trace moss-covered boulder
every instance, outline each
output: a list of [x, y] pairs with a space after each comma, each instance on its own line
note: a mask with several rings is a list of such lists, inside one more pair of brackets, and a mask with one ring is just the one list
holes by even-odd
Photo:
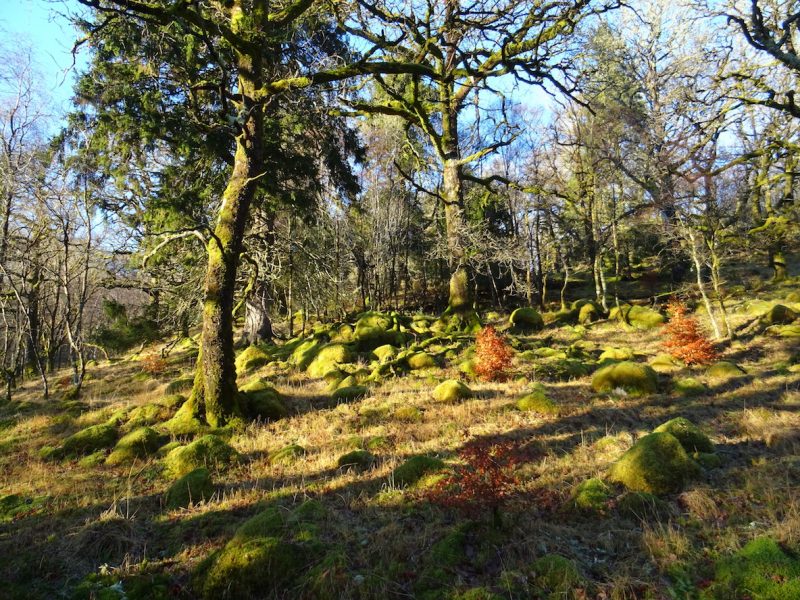
[[124, 429], [131, 430], [140, 427], [163, 422], [173, 417], [175, 413], [187, 399], [181, 395], [174, 394], [165, 397], [158, 401], [146, 404], [138, 407], [126, 414], [127, 421]]
[[473, 359], [467, 359], [460, 363], [458, 367], [459, 372], [465, 375], [469, 378], [474, 379], [478, 377], [477, 368], [477, 362]]
[[683, 363], [669, 354], [665, 353], [661, 353], [652, 359], [649, 363], [654, 370], [661, 373], [669, 373], [683, 367]]
[[214, 487], [210, 472], [205, 468], [198, 468], [181, 477], [172, 484], [168, 489], [165, 495], [165, 504], [168, 509], [173, 510], [180, 508], [184, 508], [194, 503], [209, 499], [214, 495]]
[[162, 443], [162, 438], [160, 434], [152, 428], [145, 426], [136, 429], [119, 439], [114, 449], [106, 460], [106, 464], [113, 465], [129, 463], [138, 458], [145, 458], [158, 450]]
[[602, 308], [597, 304], [593, 302], [586, 302], [578, 311], [578, 317], [577, 319], [578, 323], [585, 325], [596, 321], [601, 318], [603, 313]]
[[290, 444], [269, 454], [268, 461], [274, 465], [283, 464], [285, 465], [290, 464], [305, 456], [306, 450], [301, 446], [297, 444]]
[[176, 478], [181, 477], [196, 469], [203, 467], [213, 470], [224, 467], [238, 460], [240, 454], [219, 436], [208, 434], [194, 441], [187, 445], [176, 447], [168, 453], [164, 460], [165, 471], [171, 476]]
[[566, 381], [583, 377], [590, 373], [590, 367], [581, 360], [570, 358], [551, 358], [539, 362], [535, 367], [535, 372], [537, 377], [549, 380], [558, 381]]
[[774, 336], [789, 338], [796, 338], [800, 337], [800, 325], [794, 324], [774, 326], [767, 328], [767, 333]]
[[621, 361], [632, 360], [634, 357], [634, 353], [632, 349], [627, 347], [622, 348], [606, 347], [597, 360], [602, 361]]
[[601, 479], [597, 478], [591, 478], [579, 484], [573, 492], [572, 501], [575, 507], [581, 510], [586, 511], [602, 512], [606, 509], [609, 501], [612, 497], [612, 492], [608, 485]]
[[542, 317], [539, 312], [532, 308], [528, 307], [522, 307], [513, 311], [509, 318], [509, 322], [513, 329], [522, 332], [533, 332], [541, 330], [544, 326], [544, 322]]
[[444, 403], [455, 403], [461, 400], [473, 397], [473, 392], [468, 386], [461, 382], [456, 380], [451, 379], [442, 382], [433, 389], [432, 396], [436, 401]]
[[627, 322], [627, 316], [632, 307], [630, 304], [625, 304], [623, 303], [618, 306], [614, 306], [610, 309], [609, 314], [609, 319], [618, 321], [623, 322]]
[[365, 470], [371, 467], [375, 461], [375, 456], [368, 451], [367, 450], [359, 449], [347, 453], [339, 457], [337, 464], [339, 468], [350, 468], [358, 470]]
[[88, 427], [79, 431], [65, 439], [59, 451], [60, 455], [66, 457], [81, 455], [91, 454], [99, 450], [105, 449], [114, 446], [117, 440], [118, 434], [117, 428], [110, 424], [101, 424]]
[[249, 346], [238, 355], [235, 360], [235, 366], [238, 373], [243, 373], [260, 367], [269, 362], [270, 358], [261, 348], [255, 345]]
[[360, 351], [369, 351], [386, 344], [397, 346], [401, 345], [405, 340], [405, 334], [399, 331], [399, 326], [391, 315], [373, 311], [360, 314], [356, 323], [354, 337]]
[[404, 405], [404, 406], [397, 407], [393, 413], [394, 418], [400, 421], [412, 423], [422, 421], [423, 417], [422, 411], [418, 408], [412, 405]]
[[666, 422], [656, 428], [653, 432], [666, 432], [671, 434], [677, 438], [686, 452], [691, 454], [695, 452], [708, 453], [714, 452], [714, 445], [708, 437], [695, 425], [687, 419], [683, 417], [678, 417]]
[[313, 338], [304, 341], [297, 345], [292, 352], [289, 358], [289, 362], [301, 370], [307, 369], [324, 343], [319, 339]]
[[358, 400], [367, 396], [370, 390], [366, 386], [358, 385], [349, 385], [337, 388], [332, 394], [332, 399], [337, 402], [348, 402]]
[[252, 419], [257, 419], [273, 421], [285, 418], [290, 413], [281, 395], [271, 384], [268, 380], [262, 378], [254, 381], [250, 382], [241, 388], [244, 398], [243, 405], [247, 416]]
[[714, 583], [703, 591], [702, 599], [707, 600], [736, 600], [743, 598], [770, 600], [792, 600], [800, 598], [800, 561], [795, 557], [790, 555], [774, 540], [768, 537], [760, 537], [750, 541], [740, 550], [731, 556], [720, 560], [716, 565]]
[[706, 394], [708, 390], [704, 383], [693, 377], [688, 377], [676, 380], [673, 385], [675, 392], [686, 397], [692, 397]]
[[645, 330], [654, 329], [662, 326], [666, 320], [664, 316], [659, 312], [649, 308], [640, 306], [632, 306], [628, 311], [626, 317], [627, 323], [638, 329]]
[[385, 344], [372, 350], [372, 354], [379, 362], [384, 363], [390, 360], [396, 356], [399, 350], [396, 347], [389, 344]]
[[349, 346], [342, 344], [329, 344], [319, 349], [315, 357], [309, 365], [307, 369], [308, 374], [312, 377], [322, 377], [328, 372], [336, 369], [339, 365], [352, 362], [356, 358]]
[[781, 304], [776, 304], [764, 315], [763, 320], [767, 325], [782, 325], [789, 324], [796, 320], [800, 315], [790, 308]]
[[657, 392], [657, 374], [650, 366], [629, 361], [624, 361], [619, 363], [607, 365], [594, 373], [591, 384], [593, 391], [601, 393], [607, 393], [619, 388], [632, 395], [643, 395]]
[[537, 388], [521, 397], [516, 401], [515, 405], [518, 410], [526, 412], [532, 412], [544, 415], [557, 415], [560, 411], [559, 406], [554, 403], [546, 394], [545, 390], [541, 386]]
[[621, 483], [631, 490], [651, 493], [657, 495], [680, 491], [687, 482], [698, 474], [700, 468], [688, 455], [678, 439], [668, 432], [654, 432], [643, 437], [614, 463], [609, 472], [609, 480]]
[[585, 585], [585, 581], [574, 562], [562, 556], [554, 554], [547, 554], [536, 560], [531, 566], [535, 591], [535, 597], [550, 600], [569, 598], [576, 589]]
[[410, 370], [417, 370], [436, 367], [437, 365], [436, 361], [433, 356], [432, 356], [426, 352], [417, 352], [407, 357], [406, 361]]
[[444, 462], [437, 458], [425, 455], [417, 455], [409, 458], [392, 471], [391, 479], [396, 486], [402, 486], [411, 485], [417, 482], [424, 476], [444, 468]]
[[743, 369], [734, 363], [729, 361], [719, 361], [706, 369], [705, 374], [707, 378], [716, 381], [726, 381], [744, 376], [746, 373]]

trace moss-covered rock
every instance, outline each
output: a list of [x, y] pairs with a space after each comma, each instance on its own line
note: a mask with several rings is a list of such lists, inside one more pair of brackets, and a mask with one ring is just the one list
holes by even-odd
[[377, 358], [379, 362], [384, 363], [390, 360], [397, 355], [399, 349], [389, 344], [385, 344], [372, 350], [372, 354]]
[[370, 351], [380, 346], [388, 344], [395, 346], [403, 345], [406, 335], [399, 331], [399, 325], [392, 316], [374, 311], [369, 311], [359, 315], [356, 325], [354, 334], [359, 350], [364, 351]]
[[794, 324], [789, 324], [787, 325], [773, 326], [766, 330], [768, 334], [775, 336], [789, 338], [796, 338], [800, 337], [800, 325]]
[[463, 399], [471, 398], [473, 394], [472, 390], [462, 382], [450, 379], [442, 382], [434, 388], [432, 394], [434, 399], [439, 402], [448, 403], [455, 403]]
[[606, 347], [597, 360], [602, 361], [623, 361], [632, 360], [634, 357], [634, 351], [630, 348], [622, 348]]
[[767, 537], [760, 537], [751, 541], [731, 557], [721, 559], [717, 564], [715, 570], [715, 579], [712, 585], [705, 589], [702, 597], [707, 600], [737, 600], [744, 597], [763, 600], [792, 600], [800, 598], [800, 561], [786, 553], [776, 541]]
[[396, 408], [393, 414], [394, 418], [400, 421], [407, 422], [420, 422], [423, 418], [423, 414], [420, 409], [412, 405], [404, 405]]
[[476, 368], [477, 364], [474, 359], [465, 360], [459, 364], [458, 369], [461, 373], [474, 380], [478, 376]]
[[632, 395], [639, 395], [657, 392], [657, 374], [650, 366], [629, 361], [624, 361], [619, 363], [607, 365], [594, 373], [591, 384], [593, 390], [600, 393], [610, 392], [619, 388]]
[[171, 476], [176, 478], [181, 477], [196, 469], [203, 467], [213, 470], [229, 465], [239, 459], [239, 453], [226, 442], [218, 436], [208, 434], [194, 441], [187, 445], [176, 447], [168, 453], [164, 460], [165, 471]]
[[210, 472], [205, 468], [198, 468], [181, 477], [172, 484], [168, 489], [165, 495], [165, 504], [167, 508], [171, 510], [188, 507], [190, 504], [209, 499], [214, 495], [214, 487]]
[[627, 316], [632, 307], [630, 304], [623, 303], [618, 306], [612, 307], [609, 312], [609, 319], [618, 321], [623, 322], [627, 322]]
[[776, 304], [764, 315], [763, 319], [766, 324], [771, 325], [782, 325], [789, 324], [796, 320], [799, 316], [793, 309], [781, 304]]
[[679, 491], [690, 479], [698, 474], [700, 468], [688, 455], [678, 439], [668, 432], [654, 432], [643, 437], [613, 464], [609, 472], [610, 480], [624, 484], [628, 489], [655, 494], [664, 494]]
[[606, 508], [608, 503], [612, 496], [611, 488], [602, 480], [598, 478], [591, 478], [584, 481], [576, 487], [572, 499], [574, 506], [581, 510], [588, 511], [603, 512]]
[[589, 374], [591, 368], [581, 360], [570, 358], [551, 358], [542, 361], [536, 365], [535, 370], [537, 377], [549, 380], [558, 381], [566, 381], [583, 377]]
[[175, 394], [164, 397], [158, 401], [141, 406], [132, 410], [126, 415], [127, 421], [125, 428], [131, 430], [140, 427], [163, 422], [173, 417], [176, 411], [187, 399], [183, 396]]
[[669, 505], [658, 497], [650, 493], [637, 491], [629, 491], [619, 498], [616, 504], [617, 510], [624, 516], [638, 520], [648, 520], [651, 518], [660, 520], [668, 517], [670, 512]]
[[343, 455], [338, 459], [337, 464], [339, 468], [352, 468], [358, 470], [365, 470], [371, 467], [375, 461], [374, 455], [365, 450], [354, 450]]
[[295, 347], [289, 358], [289, 362], [301, 370], [306, 370], [316, 356], [317, 353], [324, 343], [321, 340], [314, 338], [303, 341]]
[[138, 458], [144, 458], [156, 452], [162, 443], [162, 439], [159, 433], [150, 427], [145, 426], [136, 429], [119, 439], [114, 449], [105, 461], [110, 465], [127, 464]]
[[585, 325], [596, 321], [601, 318], [603, 313], [602, 308], [597, 304], [593, 302], [586, 302], [578, 311], [578, 323]]
[[291, 444], [269, 454], [268, 461], [272, 464], [290, 464], [305, 456], [306, 452], [304, 448], [297, 444]]
[[657, 328], [663, 325], [665, 321], [664, 315], [650, 308], [639, 306], [632, 306], [627, 312], [626, 319], [627, 323], [638, 329], [647, 330]]
[[690, 454], [696, 452], [710, 453], [714, 452], [714, 445], [708, 437], [695, 425], [687, 419], [683, 417], [677, 417], [657, 427], [654, 432], [666, 432], [671, 434], [677, 438], [686, 452]]
[[329, 344], [319, 349], [318, 353], [309, 365], [307, 369], [308, 374], [312, 377], [322, 377], [330, 371], [335, 370], [339, 365], [352, 362], [355, 358], [353, 353], [349, 346], [342, 344]]
[[556, 599], [569, 598], [576, 589], [585, 585], [584, 579], [574, 562], [562, 556], [554, 554], [547, 554], [536, 560], [531, 566], [534, 584], [538, 598]]
[[526, 412], [533, 412], [545, 415], [557, 415], [560, 411], [559, 406], [554, 403], [551, 399], [547, 397], [545, 390], [541, 387], [537, 387], [536, 389], [524, 395], [516, 401], [515, 405], [518, 410]]
[[652, 359], [649, 363], [654, 370], [660, 373], [669, 373], [684, 367], [683, 363], [669, 354], [665, 353], [661, 353]]
[[709, 379], [717, 381], [724, 381], [740, 377], [746, 374], [744, 370], [733, 362], [725, 361], [720, 361], [707, 368], [705, 374]]
[[414, 370], [436, 367], [437, 364], [433, 356], [432, 356], [426, 352], [417, 352], [407, 357], [406, 359], [409, 369]]
[[60, 454], [65, 457], [90, 454], [100, 450], [114, 446], [117, 440], [118, 432], [116, 427], [110, 424], [101, 424], [88, 427], [79, 431], [65, 439], [59, 451]]
[[395, 469], [392, 473], [391, 478], [396, 486], [402, 486], [411, 485], [417, 482], [425, 475], [435, 472], [444, 468], [444, 462], [437, 458], [425, 455], [417, 455], [409, 458]]
[[532, 308], [528, 307], [522, 307], [513, 311], [509, 319], [510, 324], [515, 330], [523, 332], [532, 332], [541, 330], [544, 326], [544, 322], [542, 317], [539, 312]]
[[163, 427], [172, 434], [178, 436], [190, 435], [203, 432], [208, 429], [207, 425], [201, 420], [196, 402], [185, 401], [170, 420], [164, 423]]
[[243, 373], [260, 367], [269, 362], [270, 358], [261, 348], [255, 345], [249, 346], [236, 357], [235, 362], [235, 366], [238, 373]]
[[369, 390], [366, 386], [356, 385], [347, 385], [349, 386], [338, 387], [332, 394], [332, 399], [337, 402], [348, 402], [358, 400], [368, 395]]
[[689, 377], [676, 380], [673, 385], [676, 392], [682, 396], [691, 397], [703, 395], [708, 392], [708, 388], [702, 382], [695, 378]]
[[250, 418], [274, 421], [288, 416], [289, 411], [281, 395], [271, 384], [268, 380], [262, 378], [248, 383], [241, 388], [244, 398], [243, 403], [246, 415]]

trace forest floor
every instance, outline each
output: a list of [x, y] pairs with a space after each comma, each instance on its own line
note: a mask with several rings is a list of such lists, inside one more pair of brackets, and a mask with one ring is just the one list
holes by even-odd
[[[776, 303], [791, 305], [800, 286], [796, 281], [729, 299], [731, 319], [740, 336], [723, 347], [720, 359], [741, 366], [743, 373], [713, 378], [706, 367], [658, 365], [657, 392], [637, 395], [618, 389], [595, 393], [591, 373], [611, 361], [599, 357], [610, 347], [644, 365], [664, 353], [662, 328], [638, 329], [607, 318], [584, 326], [560, 324], [547, 315], [541, 332], [507, 334], [517, 351], [507, 380], [480, 382], [462, 372], [474, 344], [471, 336], [442, 336], [425, 348], [437, 364], [367, 381], [363, 397], [333, 399], [330, 379], [314, 378], [284, 358], [252, 361], [240, 376], [240, 385], [259, 380], [274, 386], [289, 414], [215, 432], [238, 453], [205, 456], [213, 482], [193, 501], [171, 509], [164, 494], [178, 475], [164, 456], [194, 437], [170, 434], [163, 425], [179, 404], [169, 394], [185, 392], [197, 351], [182, 343], [162, 361], [157, 344], [122, 359], [92, 365], [80, 400], [61, 399], [71, 382], [64, 372], [53, 398], [44, 402], [34, 380], [23, 385], [0, 413], [0, 598], [426, 598], [430, 599], [549, 598], [800, 598], [800, 337], [772, 335], [759, 319]], [[650, 495], [611, 481], [610, 468], [628, 450], [658, 426], [676, 417], [685, 417], [709, 436], [717, 456], [666, 492]], [[130, 461], [107, 458], [119, 437], [143, 425], [152, 426], [159, 440]], [[446, 378], [464, 380], [474, 395], [456, 402], [437, 402], [431, 391]], [[71, 447], [64, 442], [89, 427], [110, 425], [111, 438]], [[347, 368], [357, 380], [379, 362], [362, 351]], [[532, 391], [550, 400], [523, 411], [516, 401]], [[507, 327], [508, 315], [493, 315], [499, 331]], [[692, 389], [675, 383], [694, 378]]]

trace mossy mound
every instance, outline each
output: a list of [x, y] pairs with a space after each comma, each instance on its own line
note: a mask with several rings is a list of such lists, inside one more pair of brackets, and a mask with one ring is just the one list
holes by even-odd
[[369, 390], [366, 386], [356, 385], [348, 385], [346, 386], [340, 387], [332, 393], [332, 399], [337, 402], [346, 402], [358, 400], [368, 395]]
[[269, 459], [270, 464], [290, 464], [294, 462], [305, 455], [306, 451], [303, 447], [297, 444], [291, 444], [269, 454], [268, 461]]
[[183, 396], [175, 394], [165, 397], [161, 400], [138, 407], [127, 414], [127, 418], [126, 429], [133, 429], [144, 426], [163, 422], [169, 419], [174, 415], [176, 411], [187, 399]]
[[375, 456], [366, 450], [354, 450], [343, 455], [338, 459], [337, 464], [339, 468], [352, 468], [358, 470], [365, 470], [371, 467], [375, 461]]
[[509, 318], [510, 325], [516, 330], [522, 332], [533, 332], [541, 330], [544, 326], [544, 322], [542, 317], [539, 312], [532, 308], [528, 307], [522, 307], [513, 311]]
[[557, 415], [560, 411], [559, 407], [548, 397], [543, 388], [538, 388], [526, 394], [517, 400], [515, 405], [518, 410], [526, 412], [533, 412], [545, 415]]
[[764, 315], [763, 320], [767, 325], [784, 325], [789, 324], [796, 320], [800, 315], [790, 308], [781, 304], [776, 304]]
[[674, 383], [674, 388], [676, 392], [683, 396], [690, 397], [698, 396], [706, 394], [709, 389], [702, 382], [695, 378], [689, 377], [676, 380]]
[[450, 531], [440, 540], [433, 544], [429, 552], [428, 557], [433, 563], [439, 567], [454, 567], [466, 560], [466, 545], [467, 539], [465, 526], [459, 526]]
[[379, 346], [386, 345], [399, 346], [403, 344], [406, 336], [399, 329], [399, 323], [393, 316], [373, 311], [360, 314], [356, 323], [354, 334], [359, 350], [364, 351], [371, 351]]
[[472, 379], [477, 378], [478, 374], [476, 368], [477, 364], [474, 359], [469, 359], [460, 363], [458, 367], [458, 371]]
[[252, 419], [259, 419], [273, 421], [285, 418], [289, 413], [288, 409], [280, 393], [265, 379], [259, 379], [242, 386], [241, 391], [244, 396], [245, 413]]
[[399, 349], [389, 344], [385, 344], [372, 350], [372, 354], [377, 358], [379, 362], [384, 363], [390, 360], [397, 355]]
[[744, 370], [733, 362], [725, 361], [719, 361], [706, 369], [705, 374], [709, 379], [719, 381], [729, 380], [740, 377], [746, 374]]
[[239, 459], [239, 453], [218, 436], [209, 434], [194, 441], [187, 445], [176, 447], [168, 453], [164, 460], [165, 471], [171, 476], [176, 478], [181, 477], [196, 469], [203, 467], [213, 470], [229, 465]]
[[600, 361], [626, 361], [634, 358], [634, 351], [630, 348], [621, 348], [607, 347], [600, 355], [598, 359]]
[[433, 389], [432, 396], [436, 401], [444, 403], [455, 403], [463, 399], [471, 398], [473, 394], [472, 390], [462, 382], [450, 379], [442, 382]]
[[531, 567], [535, 589], [537, 593], [536, 598], [558, 599], [573, 597], [569, 595], [576, 589], [585, 585], [584, 579], [574, 562], [562, 556], [554, 554], [549, 554], [541, 557], [534, 562]]
[[698, 452], [705, 453], [714, 453], [714, 445], [708, 437], [695, 425], [687, 419], [683, 417], [677, 417], [657, 427], [653, 432], [666, 432], [671, 434], [678, 439], [684, 449], [688, 453]]
[[79, 431], [65, 439], [58, 452], [63, 457], [91, 454], [99, 450], [105, 449], [114, 446], [117, 440], [118, 432], [116, 427], [110, 424], [102, 424], [91, 426]]
[[702, 598], [709, 600], [737, 600], [744, 597], [762, 600], [794, 600], [800, 597], [800, 561], [786, 553], [776, 541], [767, 537], [760, 537], [751, 541], [731, 557], [720, 560], [716, 565], [714, 583], [703, 592]]
[[446, 598], [446, 600], [503, 600], [504, 597], [497, 594], [485, 587], [476, 587], [461, 591], [452, 591]]
[[194, 377], [190, 376], [185, 377], [173, 381], [168, 384], [165, 389], [165, 393], [169, 395], [175, 395], [192, 389], [194, 382]]
[[542, 347], [531, 351], [527, 351], [523, 354], [530, 352], [533, 356], [543, 358], [553, 358], [566, 359], [567, 355], [565, 351], [549, 347]]
[[425, 352], [417, 352], [406, 358], [409, 369], [414, 370], [436, 367], [437, 365], [436, 361], [433, 356]]
[[591, 368], [586, 364], [579, 360], [571, 358], [551, 358], [542, 361], [535, 366], [536, 376], [549, 380], [558, 381], [566, 381], [583, 377], [589, 374]]
[[653, 329], [662, 326], [666, 319], [662, 314], [652, 309], [640, 306], [633, 306], [627, 311], [626, 318], [626, 322], [637, 329], [646, 330]]
[[172, 434], [178, 436], [190, 435], [205, 431], [209, 428], [200, 420], [196, 403], [186, 400], [180, 407], [171, 419], [163, 424], [163, 427]]
[[114, 449], [106, 460], [106, 464], [112, 465], [125, 464], [129, 463], [138, 458], [145, 458], [151, 454], [155, 453], [161, 445], [162, 439], [159, 433], [150, 427], [145, 426], [134, 430], [121, 438], [117, 443]]
[[411, 485], [417, 482], [425, 475], [440, 470], [444, 467], [444, 462], [437, 458], [424, 455], [417, 455], [409, 458], [392, 472], [392, 479], [396, 486], [402, 486]]
[[668, 432], [654, 432], [643, 437], [614, 463], [609, 472], [610, 480], [624, 484], [630, 490], [646, 492], [659, 495], [678, 491], [683, 488], [686, 482], [698, 474], [700, 468], [688, 455], [678, 439]]
[[349, 346], [342, 344], [329, 344], [319, 349], [315, 357], [309, 365], [307, 369], [308, 374], [312, 377], [323, 377], [326, 373], [335, 369], [340, 365], [352, 362], [355, 358], [352, 351]]
[[617, 510], [623, 515], [638, 520], [647, 520], [651, 518], [660, 520], [668, 517], [670, 512], [669, 505], [658, 497], [650, 493], [635, 491], [631, 491], [626, 493], [617, 501], [616, 506]]
[[791, 324], [787, 325], [775, 326], [770, 327], [767, 331], [770, 335], [773, 335], [778, 337], [795, 338], [800, 337], [800, 325]]
[[652, 359], [649, 363], [652, 368], [658, 372], [663, 373], [668, 373], [684, 367], [683, 363], [669, 354], [665, 353], [661, 353]]
[[586, 302], [578, 311], [578, 317], [577, 319], [578, 323], [585, 325], [596, 321], [601, 318], [603, 313], [602, 308], [597, 304], [593, 302]]
[[607, 484], [602, 480], [598, 478], [590, 478], [577, 486], [573, 494], [572, 501], [575, 507], [581, 510], [588, 511], [601, 512], [606, 509], [608, 502], [612, 496], [611, 490]]
[[239, 373], [243, 373], [260, 367], [269, 362], [270, 358], [261, 348], [255, 345], [250, 345], [236, 357], [235, 362], [236, 371]]
[[623, 322], [627, 322], [627, 316], [632, 307], [630, 304], [621, 304], [618, 306], [614, 306], [610, 309], [609, 314], [609, 319]]
[[292, 352], [289, 358], [289, 362], [301, 370], [306, 370], [316, 356], [317, 353], [323, 344], [319, 339], [310, 339], [302, 342], [297, 345]]
[[639, 395], [657, 392], [657, 374], [650, 366], [629, 361], [624, 361], [619, 363], [608, 365], [595, 372], [592, 379], [591, 385], [594, 392], [605, 393], [620, 388], [632, 395]]
[[177, 480], [169, 487], [165, 495], [165, 504], [167, 508], [171, 510], [188, 507], [190, 504], [211, 498], [214, 492], [214, 487], [210, 472], [205, 468], [198, 468], [188, 473]]
[[407, 422], [420, 422], [423, 418], [423, 413], [419, 408], [409, 405], [401, 406], [396, 409], [393, 414], [394, 418], [400, 421]]

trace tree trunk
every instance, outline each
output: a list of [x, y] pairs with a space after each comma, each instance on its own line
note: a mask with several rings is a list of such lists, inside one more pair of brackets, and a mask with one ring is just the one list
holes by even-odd
[[446, 230], [449, 259], [450, 276], [448, 307], [451, 311], [463, 312], [473, 307], [474, 299], [470, 283], [470, 271], [465, 259], [465, 251], [462, 241], [466, 228], [466, 220], [463, 207], [462, 184], [460, 173], [460, 167], [457, 161], [451, 158], [445, 161], [444, 167], [443, 194], [445, 205]]

